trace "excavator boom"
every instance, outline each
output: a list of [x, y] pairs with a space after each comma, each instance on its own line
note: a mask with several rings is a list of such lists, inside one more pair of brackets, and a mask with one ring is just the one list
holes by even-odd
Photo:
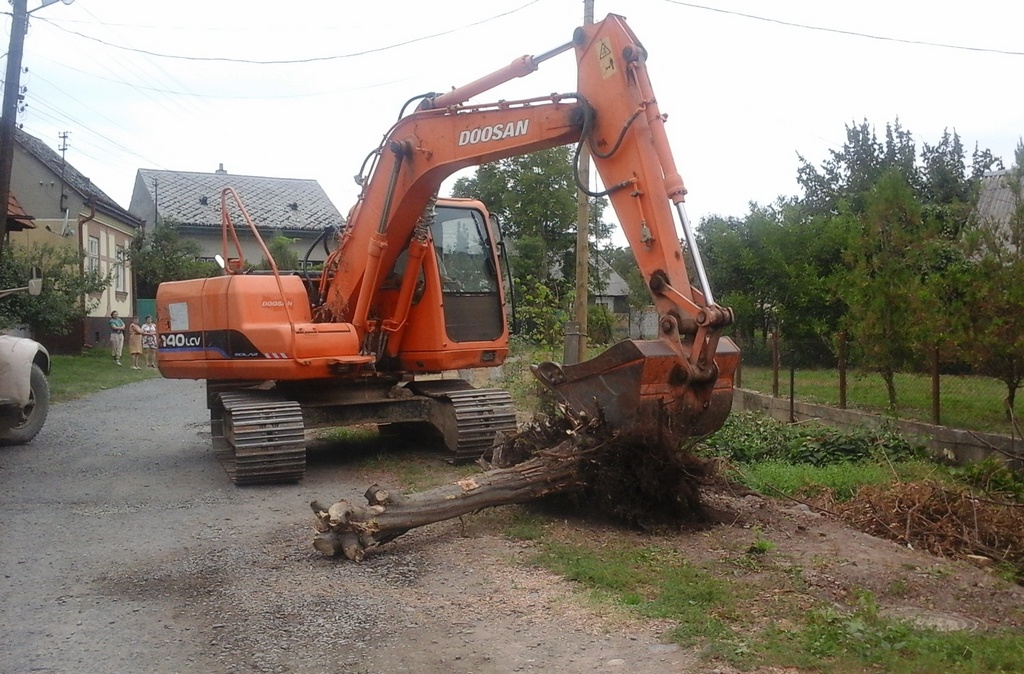
[[[587, 143], [613, 207], [649, 289], [660, 320], [657, 339], [627, 341], [588, 362], [569, 366], [547, 363], [534, 368], [535, 375], [575, 409], [599, 415], [622, 427], [671, 429], [682, 436], [703, 435], [720, 428], [731, 407], [733, 376], [739, 360], [739, 349], [720, 333], [732, 320], [732, 311], [715, 304], [683, 205], [686, 189], [676, 167], [665, 130], [666, 117], [660, 110], [646, 69], [646, 51], [621, 17], [611, 14], [601, 22], [576, 29], [572, 42], [537, 58], [525, 56], [502, 69], [453, 91], [425, 99], [417, 110], [395, 124], [382, 144], [379, 161], [351, 215], [350, 235], [329, 263], [339, 270], [327, 291], [327, 308], [333, 320], [351, 321], [360, 332], [369, 328], [368, 312], [382, 273], [391, 267], [401, 248], [388, 243], [409, 239], [416, 216], [426, 208], [445, 178], [464, 167], [571, 143]], [[575, 51], [579, 78], [575, 93], [491, 104], [471, 104], [467, 100], [507, 81], [536, 71], [540, 62], [571, 48]], [[684, 253], [689, 253], [700, 282], [699, 290], [690, 285]], [[688, 250], [681, 247], [673, 211], [678, 215]]]

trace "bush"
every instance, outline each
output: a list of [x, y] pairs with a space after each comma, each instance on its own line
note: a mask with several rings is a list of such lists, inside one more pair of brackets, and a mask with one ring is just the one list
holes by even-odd
[[587, 325], [588, 339], [591, 343], [605, 345], [609, 344], [612, 340], [614, 331], [615, 321], [614, 316], [605, 305], [590, 305], [588, 309]]
[[772, 460], [795, 464], [807, 464], [817, 466], [884, 459], [897, 461], [921, 457], [924, 453], [923, 447], [911, 443], [894, 430], [888, 428], [844, 430], [815, 423], [796, 425], [786, 425], [762, 414], [740, 413], [731, 416], [721, 430], [706, 439], [703, 443], [716, 454], [743, 463]]

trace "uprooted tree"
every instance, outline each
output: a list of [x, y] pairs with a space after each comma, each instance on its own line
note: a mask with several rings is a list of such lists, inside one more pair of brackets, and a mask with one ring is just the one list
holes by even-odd
[[391, 541], [412, 529], [490, 507], [533, 501], [554, 494], [570, 495], [588, 509], [636, 526], [665, 521], [677, 521], [701, 512], [698, 487], [708, 472], [707, 463], [681, 447], [679, 438], [661, 432], [656, 434], [640, 431], [613, 431], [601, 419], [575, 415], [564, 409], [562, 418], [536, 420], [521, 432], [506, 439], [481, 461], [486, 471], [428, 491], [404, 495], [375, 484], [365, 492], [366, 505], [340, 500], [329, 506], [317, 501], [310, 503], [316, 517], [314, 547], [325, 554], [342, 555], [351, 560], [361, 560], [368, 549]]

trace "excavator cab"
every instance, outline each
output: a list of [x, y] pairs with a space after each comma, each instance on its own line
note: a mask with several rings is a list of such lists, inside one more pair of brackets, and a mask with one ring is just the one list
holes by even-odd
[[[500, 277], [497, 248], [489, 227], [487, 210], [479, 201], [464, 199], [445, 199], [429, 210], [421, 260], [417, 264], [413, 245], [408, 245], [398, 254], [377, 295], [377, 303], [371, 307], [371, 316], [392, 317], [408, 312], [405, 321], [380, 320], [381, 327], [390, 332], [386, 348], [389, 357], [380, 366], [400, 372], [418, 374], [500, 365], [507, 355], [509, 335], [506, 317], [505, 290]], [[408, 301], [402, 299], [402, 290], [410, 274], [417, 274]]]

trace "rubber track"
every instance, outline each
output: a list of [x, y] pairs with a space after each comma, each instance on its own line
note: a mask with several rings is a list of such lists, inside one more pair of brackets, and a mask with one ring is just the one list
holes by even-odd
[[448, 391], [438, 395], [449, 401], [452, 405], [457, 425], [458, 435], [457, 447], [448, 447], [460, 459], [477, 458], [493, 446], [499, 438], [498, 433], [511, 434], [517, 430], [516, 411], [511, 395], [503, 389], [468, 389]]
[[227, 448], [217, 452], [218, 457], [235, 485], [273, 484], [295, 482], [303, 477], [306, 463], [304, 425], [300, 406], [297, 402], [249, 391], [223, 392], [219, 397], [224, 409], [224, 437], [228, 444]]

